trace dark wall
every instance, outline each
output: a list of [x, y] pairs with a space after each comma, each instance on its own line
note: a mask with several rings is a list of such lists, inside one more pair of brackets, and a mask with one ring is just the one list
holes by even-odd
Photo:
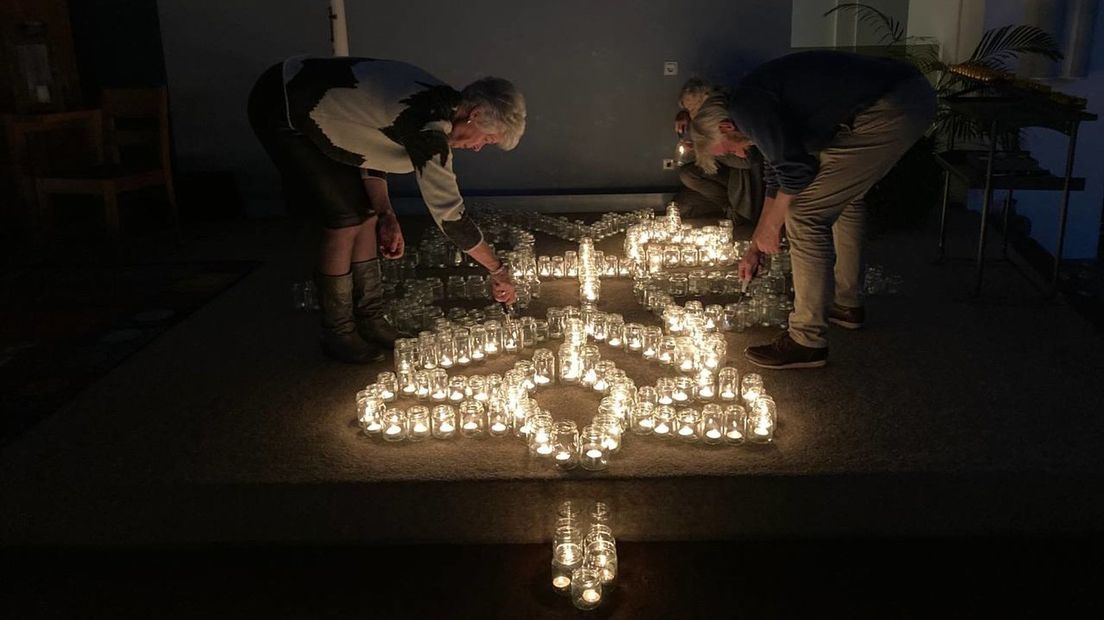
[[84, 99], [87, 104], [98, 102], [100, 89], [107, 87], [163, 85], [167, 84], [158, 12], [156, 0], [70, 0], [69, 5], [73, 36]]

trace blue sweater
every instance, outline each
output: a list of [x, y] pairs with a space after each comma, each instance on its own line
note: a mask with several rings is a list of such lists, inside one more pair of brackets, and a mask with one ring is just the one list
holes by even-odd
[[797, 194], [812, 182], [819, 169], [816, 153], [827, 146], [841, 125], [850, 124], [857, 113], [868, 107], [903, 81], [921, 75], [916, 68], [902, 61], [831, 51], [809, 51], [788, 55], [766, 62], [747, 75], [732, 92], [729, 98], [729, 115], [740, 131], [748, 135], [763, 154], [766, 162], [765, 181], [768, 195], [773, 197], [779, 189], [789, 194]]

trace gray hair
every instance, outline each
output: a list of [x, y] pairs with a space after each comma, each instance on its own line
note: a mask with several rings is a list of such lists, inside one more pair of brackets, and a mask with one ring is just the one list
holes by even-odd
[[510, 150], [516, 147], [525, 130], [526, 116], [526, 106], [524, 97], [510, 81], [493, 77], [485, 77], [470, 84], [462, 90], [460, 106], [472, 109], [479, 107], [483, 113], [476, 118], [476, 124], [480, 130], [489, 133], [500, 133], [502, 138], [497, 145], [504, 150]]
[[711, 153], [712, 147], [724, 140], [724, 136], [720, 130], [720, 123], [730, 119], [726, 98], [715, 94], [705, 100], [690, 124], [690, 133], [694, 146], [696, 162], [701, 169], [708, 174], [716, 174], [718, 168], [715, 157]]
[[[713, 95], [720, 94], [719, 89], [714, 85], [700, 78], [691, 78], [685, 83], [680, 91], [678, 101], [680, 108], [685, 108], [690, 114], [692, 118], [695, 115], [704, 101]], [[690, 105], [686, 105], [685, 102], [688, 98], [694, 102]]]

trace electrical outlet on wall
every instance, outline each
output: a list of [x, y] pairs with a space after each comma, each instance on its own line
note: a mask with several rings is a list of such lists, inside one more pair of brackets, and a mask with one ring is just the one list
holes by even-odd
[[661, 163], [664, 170], [673, 170], [675, 167], [675, 163], [673, 159], [663, 159]]
[[676, 76], [678, 73], [678, 61], [665, 61], [663, 64], [663, 76]]

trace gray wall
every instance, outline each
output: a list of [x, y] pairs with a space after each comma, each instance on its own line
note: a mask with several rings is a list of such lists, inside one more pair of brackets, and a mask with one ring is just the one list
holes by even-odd
[[[351, 54], [410, 60], [458, 87], [483, 75], [498, 75], [516, 81], [529, 102], [529, 128], [518, 149], [507, 154], [493, 149], [458, 155], [456, 165], [465, 193], [577, 192], [621, 192], [668, 189], [678, 184], [674, 172], [661, 170], [661, 159], [672, 156], [675, 139], [671, 129], [677, 91], [687, 77], [735, 78], [758, 63], [789, 51], [791, 3], [750, 0], [716, 0], [635, 2], [624, 0], [519, 3], [515, 0], [386, 3], [346, 0]], [[244, 114], [244, 103], [254, 77], [275, 59], [298, 53], [326, 54], [330, 48], [325, 2], [238, 0], [211, 3], [188, 0], [160, 0], [159, 7], [181, 167], [234, 170], [255, 215], [277, 211], [273, 173], [250, 132]], [[675, 78], [662, 76], [663, 61], [678, 60], [680, 72]], [[396, 192], [410, 192], [413, 184], [396, 179]]]

